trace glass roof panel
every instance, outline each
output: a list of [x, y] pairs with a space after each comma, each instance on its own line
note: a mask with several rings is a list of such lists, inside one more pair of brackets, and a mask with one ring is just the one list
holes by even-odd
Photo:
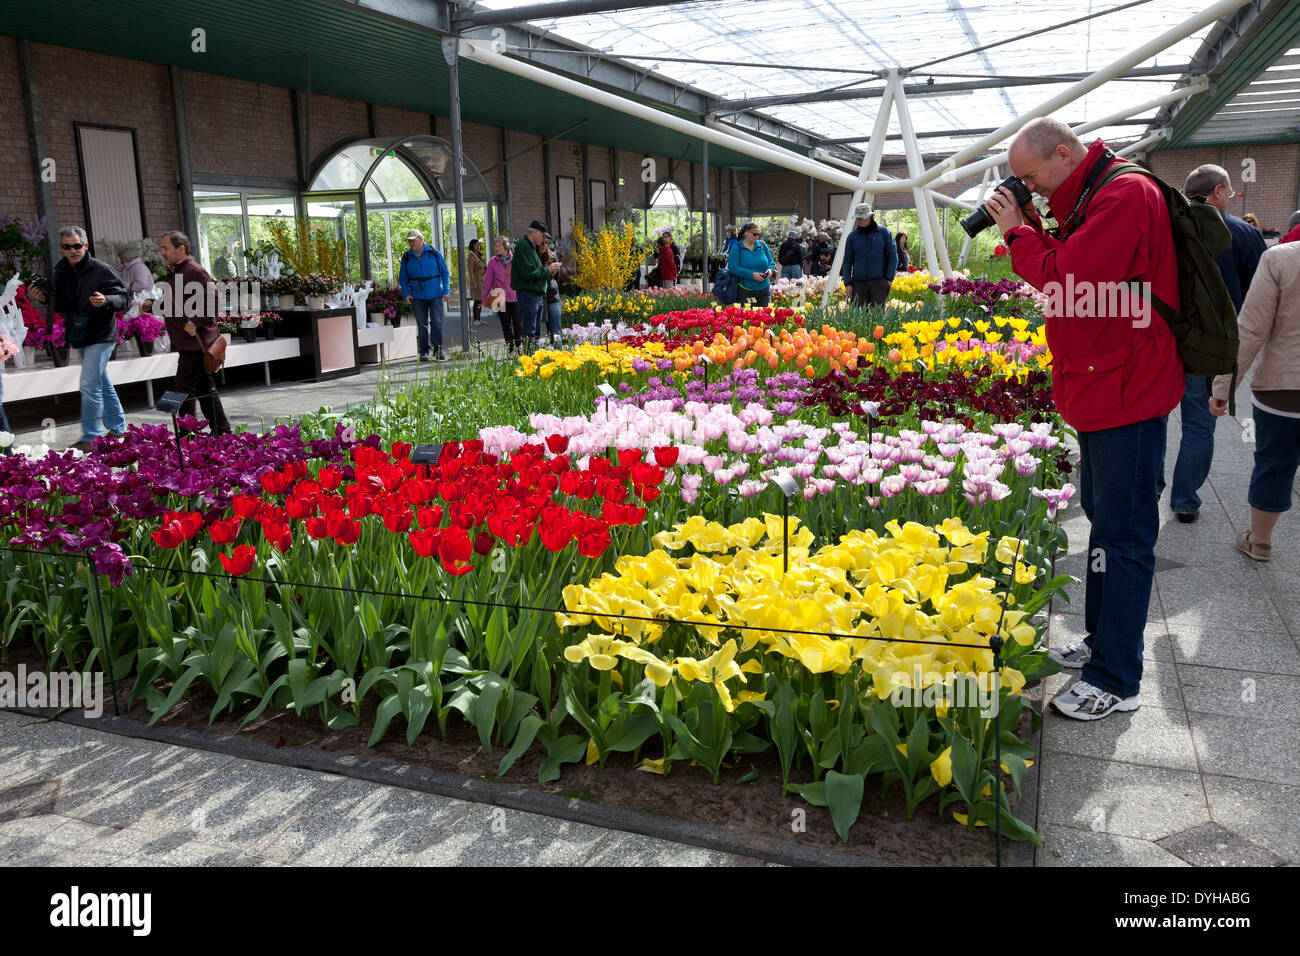
[[[1124, 5], [1123, 0], [1045, 0], [1016, 4], [978, 0], [915, 0], [905, 6], [881, 4], [878, 0], [843, 0], [827, 6], [799, 0], [713, 0], [702, 2], [530, 21], [558, 35], [624, 59], [727, 100], [829, 90], [882, 88], [883, 80], [866, 72], [900, 68], [912, 70], [908, 82], [941, 84], [1095, 71], [1182, 21], [1195, 11], [1182, 0], [1143, 0], [1124, 9], [1024, 39], [1012, 38]], [[1065, 89], [1068, 83], [1025, 84], [908, 98], [915, 130], [932, 132], [1001, 126]], [[1103, 117], [1170, 91], [1213, 24], [1138, 65], [1173, 69], [1169, 74], [1113, 81], [1054, 113], [1073, 125]], [[760, 112], [828, 138], [868, 137], [881, 99], [876, 97], [762, 107]], [[924, 151], [946, 153], [974, 141], [978, 134], [920, 140]], [[1141, 134], [1142, 125], [1107, 126], [1084, 138], [1133, 139]], [[519, 5], [520, 0], [480, 0], [481, 7], [501, 9]], [[717, 63], [656, 62], [654, 56], [693, 58]], [[1008, 40], [1012, 41], [976, 53], [970, 50]], [[898, 133], [896, 116], [889, 131]]]

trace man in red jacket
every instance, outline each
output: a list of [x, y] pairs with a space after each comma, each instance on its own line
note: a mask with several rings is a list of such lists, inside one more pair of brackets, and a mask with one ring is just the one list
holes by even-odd
[[[1003, 233], [1017, 274], [1053, 299], [1045, 315], [1047, 341], [1052, 353], [1054, 398], [1061, 416], [1079, 433], [1081, 504], [1092, 525], [1086, 557], [1085, 640], [1051, 653], [1066, 667], [1082, 667], [1082, 679], [1053, 699], [1053, 707], [1066, 716], [1087, 721], [1138, 708], [1144, 631], [1154, 574], [1154, 546], [1159, 532], [1158, 500], [1168, 413], [1181, 402], [1185, 378], [1170, 329], [1149, 305], [1151, 293], [1176, 310], [1179, 306], [1177, 264], [1168, 208], [1156, 184], [1141, 174], [1123, 175], [1098, 190], [1096, 184], [1115, 158], [1100, 139], [1086, 147], [1062, 122], [1040, 118], [1026, 125], [1011, 144], [1009, 165], [1031, 191], [1047, 198], [1059, 227], [1058, 236], [1045, 231], [1031, 203], [1020, 209], [1009, 189], [999, 189], [986, 206]], [[1126, 294], [1130, 281], [1142, 282], [1143, 296]]]

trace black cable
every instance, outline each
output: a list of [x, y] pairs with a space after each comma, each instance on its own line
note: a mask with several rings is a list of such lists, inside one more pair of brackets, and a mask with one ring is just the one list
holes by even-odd
[[[886, 637], [864, 637], [852, 634], [708, 621], [685, 620], [591, 610], [556, 608], [491, 601], [479, 601], [467, 598], [453, 599], [440, 595], [413, 594], [406, 592], [378, 591], [308, 582], [293, 582], [273, 578], [255, 577], [175, 567], [168, 567], [132, 562], [132, 569], [271, 584], [281, 587], [302, 588], [366, 595], [437, 601], [449, 604], [465, 604], [492, 609], [501, 608], [615, 619], [722, 629], [747, 630], [785, 634], [826, 637], [831, 639], [852, 638], [875, 642], [912, 644], [989, 650], [989, 645]], [[0, 551], [41, 556], [66, 557], [60, 553], [0, 546]]]

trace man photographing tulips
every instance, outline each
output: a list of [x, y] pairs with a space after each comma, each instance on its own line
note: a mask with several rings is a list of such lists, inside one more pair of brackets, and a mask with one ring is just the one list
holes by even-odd
[[[1090, 315], [1076, 316], [1072, 308], [1045, 310], [1046, 337], [1053, 356], [1053, 396], [1063, 419], [1079, 433], [1081, 504], [1092, 525], [1086, 557], [1085, 640], [1051, 652], [1065, 667], [1082, 668], [1082, 679], [1053, 699], [1053, 707], [1065, 716], [1087, 721], [1138, 708], [1144, 631], [1154, 576], [1154, 549], [1159, 529], [1158, 500], [1168, 413], [1180, 402], [1184, 389], [1183, 369], [1170, 328], [1164, 321], [1136, 321], [1133, 312], [1097, 295]], [[1041, 291], [1051, 283], [1095, 293], [1099, 286], [1137, 282], [1174, 310], [1179, 308], [1178, 270], [1168, 207], [1157, 183], [1142, 174], [1130, 173], [1098, 186], [1108, 168], [1119, 161], [1099, 138], [1086, 148], [1065, 124], [1046, 118], [1030, 121], [1013, 140], [1008, 156], [1009, 166], [1030, 191], [1046, 198], [1059, 225], [1056, 236], [1045, 230], [1032, 203], [1019, 206], [1009, 188], [998, 188], [985, 205], [1003, 234], [1016, 273]]]

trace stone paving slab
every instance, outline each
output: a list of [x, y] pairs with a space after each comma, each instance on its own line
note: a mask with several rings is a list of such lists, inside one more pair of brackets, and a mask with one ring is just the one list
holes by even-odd
[[1151, 841], [1052, 823], [1039, 828], [1045, 845], [1037, 851], [1035, 860], [1036, 866], [1095, 866], [1104, 861], [1107, 866], [1140, 866], [1187, 867], [1186, 862]]
[[[502, 865], [631, 865], [684, 866], [757, 865], [757, 860], [568, 820], [311, 771], [117, 736], [93, 728], [29, 719], [24, 724], [4, 717], [11, 729], [0, 741], [0, 806], [22, 815], [0, 816], [0, 864], [122, 866], [379, 865], [497, 866]], [[112, 789], [112, 767], [120, 768], [120, 798]]]

